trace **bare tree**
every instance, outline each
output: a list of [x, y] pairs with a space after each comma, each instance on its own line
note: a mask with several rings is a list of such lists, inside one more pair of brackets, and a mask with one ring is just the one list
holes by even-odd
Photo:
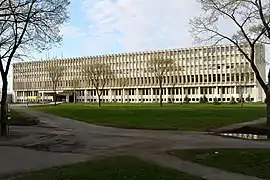
[[[24, 80], [23, 85], [24, 92], [25, 90], [27, 92], [29, 90], [28, 85], [29, 73], [28, 75], [29, 70], [25, 68], [20, 68], [23, 70], [18, 71], [22, 73], [22, 76]], [[26, 93], [26, 104], [28, 107], [28, 96]], [[25, 96], [23, 96], [23, 103], [25, 100]]]
[[156, 78], [158, 81], [160, 92], [159, 91], [160, 99], [160, 104], [161, 108], [163, 106], [162, 101], [163, 89], [162, 91], [163, 80], [170, 70], [171, 71], [173, 68], [174, 60], [170, 58], [169, 58], [164, 54], [155, 54], [148, 62], [148, 66], [150, 70]]
[[46, 70], [48, 74], [50, 81], [51, 79], [53, 94], [54, 94], [53, 97], [54, 104], [56, 107], [57, 98], [56, 93], [58, 84], [59, 84], [60, 79], [63, 75], [64, 68], [58, 64], [56, 60], [53, 60], [49, 62], [45, 65], [47, 65]]
[[69, 0], [20, 0], [16, 1], [12, 0], [0, 0], [0, 70], [3, 84], [2, 85], [1, 112], [1, 136], [6, 136], [7, 134], [6, 126], [7, 114], [7, 88], [8, 82], [7, 78], [11, 62], [14, 59], [22, 59], [34, 50], [42, 51], [42, 50], [50, 48], [52, 44], [58, 43], [61, 41], [60, 30], [61, 26], [68, 20], [67, 12], [67, 8], [69, 4]]
[[176, 81], [174, 81], [170, 84], [172, 84], [171, 93], [171, 102], [174, 103], [175, 95], [175, 89]]
[[74, 79], [70, 82], [72, 82], [71, 86], [72, 84], [73, 97], [73, 101], [76, 105], [76, 90], [80, 85], [80, 80], [75, 78], [76, 79]]
[[119, 80], [119, 84], [122, 90], [121, 97], [121, 103], [123, 103], [124, 93], [124, 89], [128, 84], [128, 79], [126, 78], [120, 78]]
[[90, 87], [92, 84], [96, 90], [98, 98], [99, 108], [101, 105], [100, 98], [103, 93], [103, 90], [105, 86], [109, 81], [112, 77], [112, 72], [111, 67], [105, 64], [97, 62], [92, 63], [94, 64], [87, 65], [84, 67], [83, 72], [84, 76], [89, 83]]
[[[214, 41], [216, 44], [224, 40], [225, 40], [235, 45], [240, 52], [249, 63], [250, 63], [251, 67], [255, 74], [257, 80], [263, 89], [267, 97], [267, 121], [270, 125], [270, 97], [268, 92], [268, 88], [261, 75], [258, 69], [258, 64], [260, 63], [255, 62], [256, 49], [256, 45], [262, 43], [269, 43], [270, 37], [270, 30], [269, 26], [270, 20], [270, 5], [269, 1], [255, 0], [197, 0], [201, 3], [203, 12], [200, 17], [193, 18], [190, 22], [191, 26], [191, 32], [197, 42], [209, 42]], [[230, 29], [236, 29], [234, 33], [230, 34], [219, 28], [219, 25], [226, 23], [233, 28]], [[248, 50], [246, 50], [244, 45], [248, 45]], [[270, 79], [270, 70], [268, 79]], [[263, 58], [262, 61], [266, 61]]]
[[244, 98], [244, 90], [245, 90], [250, 77], [249, 73], [252, 71], [249, 67], [243, 64], [242, 64], [237, 65], [234, 69], [234, 73], [235, 73], [237, 78], [236, 79], [235, 81], [239, 96], [239, 100], [241, 104], [242, 109], [243, 108]]

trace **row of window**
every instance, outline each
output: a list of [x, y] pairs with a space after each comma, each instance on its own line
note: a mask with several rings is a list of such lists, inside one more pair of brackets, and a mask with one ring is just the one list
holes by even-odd
[[[135, 102], [138, 100], [134, 99], [113, 99], [112, 102]], [[182, 99], [184, 102], [184, 99], [180, 98], [168, 98], [168, 102], [182, 102]], [[153, 99], [153, 101], [150, 99], [139, 99], [139, 102], [159, 102], [159, 99]], [[231, 98], [217, 98], [218, 101], [223, 102], [230, 102], [231, 100]], [[189, 102], [199, 102], [199, 98], [188, 98]], [[97, 99], [87, 99], [87, 102], [97, 102]], [[101, 99], [101, 102], [109, 102], [109, 99]], [[207, 98], [207, 101], [212, 102], [215, 100], [212, 98]], [[83, 99], [77, 99], [77, 102], [85, 102], [85, 100]], [[23, 99], [17, 99], [17, 102], [24, 102]], [[31, 100], [33, 99], [27, 101], [35, 102], [37, 102], [40, 100]], [[235, 98], [236, 101], [239, 101], [239, 98]], [[254, 101], [254, 98], [251, 98], [251, 101]], [[167, 99], [161, 99], [166, 102]], [[48, 101], [52, 101], [52, 99], [48, 99], [50, 100], [45, 100]]]
[[[162, 90], [162, 94], [165, 95], [187, 95], [210, 94], [208, 95], [215, 94], [241, 94], [239, 93], [248, 94], [252, 94], [253, 86], [238, 86], [235, 88], [234, 86], [230, 86], [226, 87], [227, 86], [223, 87], [197, 87], [183, 88], [183, 92], [182, 93], [182, 88], [167, 88], [169, 89], [163, 88]], [[40, 95], [37, 90], [33, 92], [31, 91], [27, 91], [23, 93], [22, 91], [18, 91], [16, 95], [20, 97], [25, 96], [25, 97], [30, 96], [36, 96]], [[151, 95], [151, 89], [147, 88], [143, 88], [145, 89], [138, 89], [138, 95]], [[137, 90], [135, 89], [129, 89], [125, 90], [125, 95], [137, 95]], [[115, 96], [122, 95], [123, 95], [123, 90], [121, 89], [115, 89], [113, 90], [112, 91], [112, 96], [117, 95]], [[96, 90], [88, 90], [87, 92], [86, 90], [87, 96], [95, 96], [97, 95]], [[153, 95], [159, 95], [160, 93], [160, 89], [158, 88], [153, 88]], [[76, 95], [79, 96], [85, 96], [85, 91], [76, 91]], [[103, 96], [108, 96], [109, 94], [109, 90], [107, 89], [102, 92]]]
[[[178, 84], [199, 83], [219, 83], [232, 82], [239, 83], [237, 82], [247, 83], [251, 83], [255, 82], [254, 73], [236, 73], [234, 74], [214, 74], [198, 75], [176, 76], [168, 76], [163, 78], [163, 83], [168, 85], [169, 84]], [[49, 81], [41, 82], [15, 82], [15, 80], [13, 85], [14, 89], [49, 89], [51, 88], [53, 84]], [[137, 77], [135, 78], [127, 78], [127, 82], [126, 86], [146, 85], [150, 85], [159, 84], [158, 80], [154, 77]], [[57, 83], [57, 87], [65, 87], [63, 88], [69, 87], [73, 87], [73, 82], [74, 81], [71, 80], [67, 81], [60, 81]], [[121, 84], [121, 80], [120, 78], [118, 79], [113, 79], [107, 82], [106, 86], [109, 87], [120, 86]], [[90, 83], [82, 80], [80, 80], [79, 87], [92, 87], [94, 86]]]
[[[222, 53], [226, 52], [235, 53], [239, 53], [238, 48], [234, 46], [225, 46], [227, 47], [221, 46], [218, 46], [214, 47], [210, 47], [194, 48], [186, 49], [166, 50], [161, 51], [141, 52], [131, 53], [121, 54], [105, 55], [101, 55], [86, 57], [74, 58], [64, 59], [60, 59], [61, 63], [66, 63], [67, 65], [71, 65], [75, 63], [78, 64], [83, 60], [87, 59], [91, 59], [91, 60], [95, 59], [100, 60], [108, 58], [121, 59], [124, 57], [141, 57], [150, 56], [154, 54], [166, 55], [170, 56], [187, 55], [193, 54], [196, 55], [209, 54], [213, 54], [221, 52]], [[41, 63], [36, 61], [34, 62], [29, 62], [16, 64], [13, 66], [18, 67], [19, 67], [23, 64], [30, 66], [40, 66], [43, 64]], [[243, 45], [242, 48], [244, 48], [245, 47]], [[245, 48], [247, 50], [248, 52], [248, 48]]]
[[[46, 72], [44, 68], [28, 67], [30, 68], [26, 68], [14, 69], [14, 78], [19, 77], [23, 75], [24, 76], [31, 77], [35, 76], [41, 72]], [[128, 66], [128, 62], [122, 63], [113, 63], [112, 69], [119, 69], [133, 71], [137, 69], [138, 72], [140, 69], [141, 68], [147, 67], [147, 62], [145, 61], [144, 60], [143, 64], [139, 63], [136, 61], [137, 62], [133, 62], [133, 66]], [[80, 67], [78, 66], [72, 65], [74, 66], [70, 66], [70, 69], [66, 69], [64, 72], [65, 76], [70, 76], [74, 75], [75, 72], [80, 72]], [[232, 68], [235, 66], [237, 67], [239, 64], [244, 65], [244, 62], [240, 63], [231, 63], [231, 66], [226, 66], [227, 69]], [[199, 68], [199, 67], [198, 63], [196, 66], [190, 65], [192, 66], [186, 66], [184, 65], [183, 67], [179, 66], [179, 69], [191, 68], [196, 67], [194, 68]], [[217, 63], [217, 64], [212, 65], [214, 69], [217, 65], [217, 69], [221, 69], [219, 68], [225, 66], [225, 64], [221, 64], [223, 65]], [[43, 74], [43, 76], [47, 76], [49, 75], [44, 75], [44, 73]], [[205, 62], [206, 59], [202, 61], [203, 62]], [[209, 64], [208, 62], [205, 63]], [[115, 70], [116, 72], [118, 71], [116, 70]], [[246, 65], [248, 64], [247, 62]], [[138, 67], [139, 65], [139, 69]]]
[[[137, 99], [112, 99], [112, 102], [137, 102]], [[168, 100], [168, 102], [172, 102], [170, 101], [177, 102], [181, 102], [185, 100], [181, 98], [169, 98], [167, 99], [165, 98], [161, 100], [165, 102]], [[144, 99], [138, 99], [139, 102], [155, 102], [159, 102], [159, 99], [153, 99], [147, 99], [148, 98]], [[218, 101], [223, 102], [230, 102], [231, 100], [231, 98], [217, 98]], [[199, 102], [199, 98], [188, 98], [189, 102]], [[87, 102], [97, 102], [97, 99], [87, 99]], [[207, 98], [206, 97], [207, 101], [212, 102], [214, 101], [214, 98]], [[109, 99], [101, 99], [101, 102], [109, 102]], [[83, 99], [77, 99], [77, 101], [81, 102], [85, 102], [85, 100]], [[236, 101], [239, 101], [239, 98], [235, 98]], [[254, 101], [254, 98], [251, 98], [251, 101]]]
[[[238, 94], [241, 92], [245, 94], [251, 94], [254, 87], [252, 86], [237, 86], [236, 88], [234, 87], [217, 87], [219, 88], [213, 87], [204, 87], [198, 88], [200, 87], [187, 88], [183, 88], [184, 92], [182, 94], [182, 88], [168, 88], [168, 90], [165, 88], [162, 89], [162, 94], [165, 95], [187, 95], [206, 94]], [[151, 89], [139, 89], [138, 91], [139, 95], [151, 95]], [[136, 95], [136, 89], [127, 89], [129, 90], [125, 90], [125, 95]], [[116, 90], [112, 90], [112, 95], [123, 95], [123, 91], [122, 89], [118, 89]], [[160, 89], [154, 87], [153, 91], [153, 95], [159, 95], [160, 93]], [[95, 96], [97, 91], [93, 90], [89, 90], [91, 91], [87, 91], [88, 96], [91, 95], [91, 96]], [[76, 92], [78, 96], [84, 96], [84, 91], [78, 91]], [[103, 90], [103, 94], [104, 96], [108, 96], [109, 92], [109, 90]]]

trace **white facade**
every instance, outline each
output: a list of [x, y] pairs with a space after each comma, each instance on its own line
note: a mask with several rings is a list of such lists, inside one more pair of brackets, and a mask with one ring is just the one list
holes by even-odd
[[[166, 57], [174, 59], [175, 63], [174, 69], [164, 77], [163, 90], [163, 102], [173, 101], [178, 104], [183, 101], [186, 94], [191, 102], [198, 102], [200, 97], [205, 95], [210, 103], [216, 98], [222, 102], [229, 102], [232, 96], [236, 101], [239, 97], [239, 90], [243, 89], [243, 97], [251, 96], [253, 102], [264, 101], [265, 97], [263, 90], [257, 81], [254, 73], [249, 64], [235, 46], [231, 45], [220, 45], [218, 46], [209, 46], [167, 50], [117, 54], [92, 56], [88, 57], [70, 58], [41, 61], [15, 63], [13, 66], [13, 96], [15, 102], [24, 102], [29, 100], [33, 101], [37, 95], [40, 97], [38, 101], [52, 101], [52, 84], [45, 69], [46, 63], [54, 61], [65, 68], [64, 75], [59, 82], [57, 90], [62, 99], [58, 100], [72, 101], [72, 80], [76, 79], [80, 79], [80, 85], [76, 89], [76, 99], [80, 102], [93, 102], [97, 101], [96, 93], [94, 87], [88, 86], [86, 80], [83, 79], [82, 68], [86, 65], [98, 61], [110, 65], [115, 77], [105, 86], [102, 101], [109, 102], [147, 102], [159, 102], [159, 97], [157, 80], [149, 70], [147, 63], [154, 54], [160, 54]], [[264, 61], [265, 57], [265, 49], [264, 45], [258, 44], [256, 47], [256, 58], [255, 62], [264, 81], [266, 76], [265, 71], [266, 65]], [[124, 78], [129, 83], [124, 87], [120, 87], [120, 81]], [[248, 52], [248, 46], [245, 51]]]

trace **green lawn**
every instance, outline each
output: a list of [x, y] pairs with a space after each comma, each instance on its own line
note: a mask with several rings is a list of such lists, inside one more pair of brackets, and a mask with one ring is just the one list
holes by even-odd
[[[176, 150], [169, 153], [172, 154], [182, 159], [187, 160], [205, 165], [214, 167], [228, 171], [233, 172], [240, 173], [252, 176], [256, 176], [265, 179], [270, 179], [270, 149], [200, 149], [196, 150]], [[214, 152], [219, 152], [217, 153]]]
[[257, 119], [265, 115], [265, 104], [245, 104], [243, 109], [239, 104], [234, 105], [226, 104], [219, 105], [207, 104], [190, 104], [181, 106], [180, 104], [165, 104], [162, 108], [157, 105], [159, 104], [103, 104], [103, 107], [97, 107], [97, 105], [87, 104], [60, 104], [62, 105], [53, 106], [33, 107], [36, 109], [57, 115], [74, 119], [85, 122], [108, 126], [128, 128], [154, 129], [183, 130], [203, 131], [223, 126]]
[[157, 180], [199, 180], [200, 178], [196, 177], [183, 173], [177, 171], [172, 169], [164, 168], [154, 165], [146, 163], [134, 157], [124, 156], [114, 157], [82, 163], [66, 166], [61, 167], [57, 167], [30, 173], [26, 174], [19, 178], [14, 179], [17, 180], [85, 180], [89, 179], [98, 180], [152, 180], [150, 179]]

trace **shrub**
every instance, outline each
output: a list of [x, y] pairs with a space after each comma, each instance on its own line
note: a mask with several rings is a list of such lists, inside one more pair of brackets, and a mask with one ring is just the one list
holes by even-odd
[[247, 102], [251, 102], [251, 96], [250, 93], [246, 99]]
[[199, 102], [201, 103], [205, 103], [203, 101], [203, 97], [200, 97], [200, 98]]
[[220, 105], [220, 103], [216, 97], [215, 96], [213, 104], [216, 105]]
[[205, 103], [209, 102], [208, 101], [207, 97], [206, 96], [205, 94], [203, 97], [204, 104]]
[[184, 103], [188, 104], [189, 103], [189, 99], [187, 95], [185, 95], [184, 102]]
[[207, 103], [208, 101], [207, 97], [204, 95], [204, 96], [200, 98], [200, 103]]
[[235, 98], [232, 96], [230, 102], [232, 104], [236, 104]]
[[242, 94], [241, 96], [240, 94], [239, 100], [238, 98], [238, 103], [242, 103], [243, 102], [244, 104], [245, 101]]

